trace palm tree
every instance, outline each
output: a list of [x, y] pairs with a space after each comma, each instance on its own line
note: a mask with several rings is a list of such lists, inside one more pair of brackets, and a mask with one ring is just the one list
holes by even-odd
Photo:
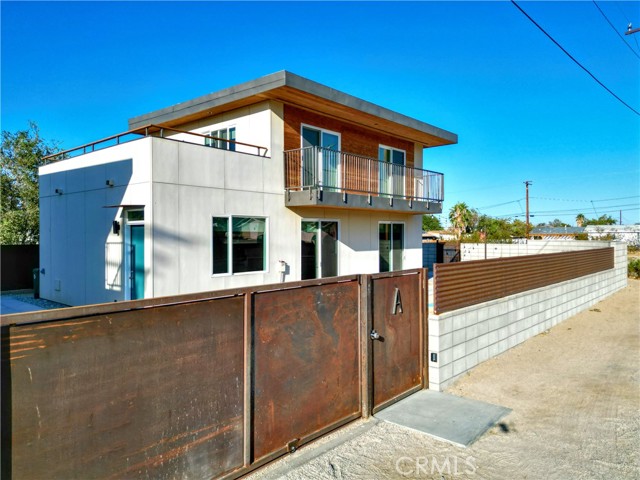
[[477, 212], [474, 210], [469, 208], [467, 204], [463, 202], [459, 202], [450, 209], [449, 218], [456, 234], [458, 241], [461, 237], [462, 233], [466, 232], [468, 226], [472, 226], [477, 219]]
[[586, 220], [586, 217], [581, 213], [576, 216], [576, 223], [578, 227], [583, 227]]

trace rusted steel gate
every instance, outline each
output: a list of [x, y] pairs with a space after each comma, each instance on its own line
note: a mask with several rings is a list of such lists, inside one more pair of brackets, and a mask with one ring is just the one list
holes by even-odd
[[546, 254], [541, 254], [434, 265], [434, 313], [438, 314], [499, 298], [614, 268], [614, 247]]
[[[2, 318], [2, 478], [121, 478], [146, 476], [156, 478], [235, 478], [331, 430], [382, 407], [426, 384], [424, 353], [426, 349], [426, 271], [418, 270], [379, 275], [351, 276], [231, 290], [7, 316]], [[370, 340], [373, 328], [381, 332], [384, 342]]]
[[373, 339], [372, 366], [373, 379], [372, 392], [372, 409], [374, 413], [414, 392], [423, 388], [426, 377], [424, 354], [426, 350], [426, 283], [421, 279], [422, 271], [412, 271], [402, 275], [394, 274], [379, 274], [371, 276], [372, 286], [372, 331], [370, 335]]

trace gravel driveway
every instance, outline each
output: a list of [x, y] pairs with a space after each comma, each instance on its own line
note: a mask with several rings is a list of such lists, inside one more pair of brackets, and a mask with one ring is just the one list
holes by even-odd
[[253, 474], [251, 478], [322, 479], [443, 478], [492, 479], [639, 479], [640, 472], [640, 280], [629, 280], [628, 287], [580, 314], [477, 367], [446, 391], [450, 393], [509, 407], [513, 410], [503, 421], [468, 448], [457, 447], [405, 428], [375, 420], [357, 422]]

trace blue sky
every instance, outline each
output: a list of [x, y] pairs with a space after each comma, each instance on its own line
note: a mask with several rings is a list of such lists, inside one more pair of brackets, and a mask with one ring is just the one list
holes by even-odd
[[[531, 180], [532, 224], [559, 218], [573, 225], [577, 212], [589, 217], [608, 213], [617, 219], [622, 209], [623, 224], [640, 222], [640, 117], [610, 95], [572, 61], [509, 2], [195, 2], [1, 2], [2, 130], [25, 129], [29, 120], [37, 121], [45, 138], [59, 140], [66, 149], [127, 130], [126, 119], [284, 69], [459, 134], [459, 144], [425, 151], [425, 168], [445, 173], [445, 212], [459, 200], [492, 216], [524, 215], [525, 180]], [[640, 112], [640, 33], [619, 38], [593, 2], [519, 2], [522, 8], [594, 75], [634, 109]], [[622, 35], [629, 21], [640, 27], [640, 2], [597, 1], [599, 7]]]

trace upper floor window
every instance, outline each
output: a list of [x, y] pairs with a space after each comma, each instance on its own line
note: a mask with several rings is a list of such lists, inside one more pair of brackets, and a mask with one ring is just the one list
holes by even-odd
[[390, 163], [395, 165], [405, 166], [405, 151], [381, 145], [379, 147], [379, 160], [383, 162]]
[[236, 127], [228, 127], [220, 129], [211, 131], [205, 134], [211, 137], [216, 137], [214, 138], [205, 138], [205, 145], [216, 148], [229, 150], [234, 151], [236, 150], [236, 146], [234, 142], [236, 139]]

